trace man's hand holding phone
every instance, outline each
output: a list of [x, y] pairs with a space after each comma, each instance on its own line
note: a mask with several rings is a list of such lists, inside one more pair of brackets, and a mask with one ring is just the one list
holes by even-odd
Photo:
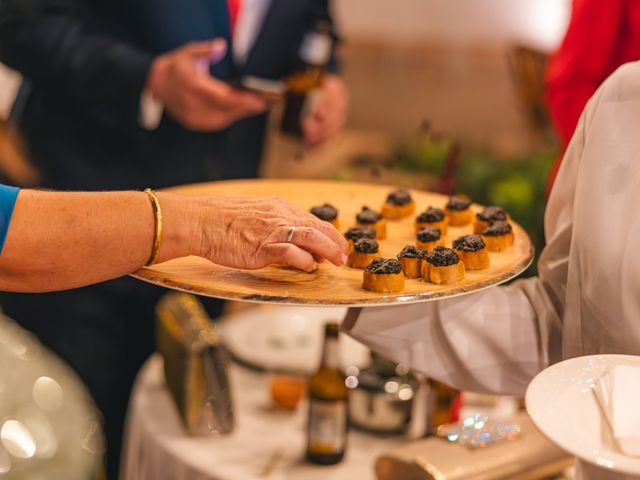
[[225, 39], [217, 39], [212, 41], [194, 42], [157, 57], [151, 67], [147, 82], [147, 88], [156, 100], [160, 101], [168, 113], [186, 128], [197, 131], [213, 131], [225, 129], [240, 119], [264, 112], [268, 107], [268, 103], [262, 96], [245, 89], [236, 88], [210, 75], [209, 66], [222, 60], [228, 51]]

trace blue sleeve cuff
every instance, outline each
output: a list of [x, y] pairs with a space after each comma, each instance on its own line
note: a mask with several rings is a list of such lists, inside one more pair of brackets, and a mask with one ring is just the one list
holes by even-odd
[[7, 186], [0, 184], [0, 254], [1, 254], [5, 241], [19, 190], [19, 188]]

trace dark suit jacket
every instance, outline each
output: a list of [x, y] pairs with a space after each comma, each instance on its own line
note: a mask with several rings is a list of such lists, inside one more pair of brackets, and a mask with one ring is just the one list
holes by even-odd
[[[66, 189], [112, 189], [154, 187], [209, 180], [255, 176], [262, 153], [266, 114], [241, 121], [224, 131], [213, 133], [199, 133], [186, 130], [166, 115], [156, 131], [146, 131], [138, 126], [139, 101], [149, 68], [155, 56], [195, 40], [230, 37], [225, 0], [1, 0], [0, 5], [0, 59], [25, 75], [31, 88], [21, 94], [17, 123], [25, 138], [31, 159], [41, 171], [45, 186]], [[273, 0], [266, 19], [244, 67], [235, 66], [230, 55], [212, 70], [217, 77], [228, 80], [246, 74], [269, 78], [279, 78], [290, 72], [296, 63], [298, 49], [305, 31], [317, 16], [328, 16], [326, 0]]]

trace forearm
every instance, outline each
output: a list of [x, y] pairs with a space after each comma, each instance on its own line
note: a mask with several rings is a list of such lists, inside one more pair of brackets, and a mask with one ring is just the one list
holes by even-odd
[[538, 279], [530, 279], [508, 287], [496, 288], [464, 297], [402, 307], [364, 309], [354, 324], [344, 324], [349, 334], [391, 359], [407, 364], [413, 368], [459, 389], [491, 393], [522, 394], [530, 380], [548, 363], [539, 323], [543, 320], [536, 307], [543, 309], [544, 305], [535, 300]]
[[[156, 221], [149, 195], [141, 192], [123, 192], [71, 193], [22, 190], [17, 199], [0, 259], [0, 290], [29, 292], [48, 291], [74, 288], [124, 275], [142, 267], [151, 256], [156, 228]], [[217, 264], [236, 268], [255, 269], [276, 263], [285, 263], [306, 271], [317, 269], [316, 260], [328, 259], [336, 265], [345, 264], [348, 247], [345, 238], [330, 224], [278, 197], [233, 198], [210, 196], [184, 196], [167, 193], [157, 193], [162, 215], [162, 234], [157, 263], [188, 255], [202, 256]], [[10, 200], [12, 206], [15, 194]]]
[[587, 123], [600, 101], [601, 95], [596, 94], [585, 111], [568, 148], [557, 180], [549, 200], [545, 216], [545, 231], [547, 244], [538, 261], [539, 277], [519, 281], [507, 287], [496, 287], [466, 296], [401, 307], [371, 308], [346, 318], [343, 327], [350, 335], [395, 360], [404, 363], [435, 378], [461, 389], [508, 394], [522, 394], [530, 380], [541, 369], [562, 359], [563, 327], [570, 253], [573, 236], [575, 193], [584, 146]]
[[[146, 263], [152, 251], [155, 228], [155, 219], [149, 196], [142, 192], [84, 193], [65, 193], [23, 190], [18, 197], [4, 248], [0, 257], [0, 291], [47, 291], [73, 288], [122, 276], [138, 269]], [[162, 209], [164, 229], [159, 262], [192, 253], [191, 232], [186, 228], [189, 211], [184, 197], [158, 193]]]

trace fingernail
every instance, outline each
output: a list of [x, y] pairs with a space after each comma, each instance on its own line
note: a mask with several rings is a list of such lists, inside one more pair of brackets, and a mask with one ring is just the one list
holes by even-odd
[[227, 48], [226, 43], [220, 43], [222, 42], [213, 44], [212, 50], [210, 56], [210, 62], [213, 64], [220, 62], [225, 56], [227, 52]]
[[343, 254], [341, 256], [341, 263], [344, 264], [346, 263], [348, 258], [347, 255]]
[[317, 270], [318, 266], [315, 262], [312, 267], [309, 271], [309, 273], [311, 273]]

